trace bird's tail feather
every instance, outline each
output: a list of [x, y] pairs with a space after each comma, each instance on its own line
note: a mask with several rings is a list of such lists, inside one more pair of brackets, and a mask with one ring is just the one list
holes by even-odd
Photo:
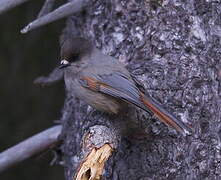
[[185, 124], [180, 120], [174, 117], [173, 115], [163, 108], [156, 102], [149, 97], [148, 97], [143, 94], [142, 93], [141, 100], [145, 106], [146, 107], [142, 106], [142, 108], [146, 111], [147, 111], [151, 110], [159, 119], [160, 120], [164, 123], [170, 126], [171, 126], [177, 130], [183, 133], [187, 134], [191, 134], [192, 130], [189, 126]]

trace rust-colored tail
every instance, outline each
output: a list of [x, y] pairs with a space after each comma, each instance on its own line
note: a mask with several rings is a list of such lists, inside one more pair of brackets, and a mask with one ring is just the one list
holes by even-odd
[[156, 115], [159, 119], [160, 120], [166, 124], [173, 127], [174, 128], [179, 131], [186, 134], [191, 134], [192, 130], [192, 129], [181, 121], [176, 118], [170, 113], [160, 106], [160, 105], [150, 98], [145, 96], [143, 93], [141, 96], [141, 100], [147, 109], [147, 111], [150, 110]]

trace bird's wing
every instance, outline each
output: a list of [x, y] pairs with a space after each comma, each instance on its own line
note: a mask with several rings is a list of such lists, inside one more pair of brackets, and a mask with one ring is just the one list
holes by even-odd
[[112, 96], [116, 98], [119, 98], [123, 100], [131, 103], [143, 109], [145, 109], [145, 107], [140, 100], [140, 92], [130, 77], [127, 77], [127, 76], [120, 72], [116, 72], [111, 74], [98, 75], [90, 77], [86, 76], [82, 76], [79, 81], [83, 87], [86, 87], [94, 91], [96, 91]]
[[114, 72], [116, 73], [109, 74], [89, 76], [84, 76], [80, 77], [79, 81], [82, 86], [86, 88], [89, 88], [90, 90], [100, 92], [125, 101], [133, 104], [139, 107], [148, 112], [151, 110], [162, 122], [173, 127], [179, 131], [189, 134], [192, 131], [191, 128], [186, 125], [181, 121], [176, 118], [172, 114], [167, 111], [150, 97], [145, 96], [137, 87], [135, 82], [132, 79], [132, 78], [120, 72]]

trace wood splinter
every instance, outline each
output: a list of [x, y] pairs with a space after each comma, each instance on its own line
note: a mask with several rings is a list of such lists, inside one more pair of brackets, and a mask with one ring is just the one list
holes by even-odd
[[81, 158], [80, 159], [79, 165], [75, 174], [73, 180], [100, 180], [103, 174], [104, 168], [106, 162], [112, 154], [112, 153], [117, 147], [120, 139], [119, 132], [114, 129], [116, 128], [112, 127], [108, 127], [101, 125], [96, 125], [89, 128], [89, 129], [84, 135], [82, 139], [82, 150], [80, 154]]
[[108, 144], [104, 144], [102, 147], [98, 148], [93, 148], [91, 152], [89, 154], [81, 164], [75, 178], [75, 180], [100, 180], [101, 178], [105, 163], [111, 155], [113, 151], [113, 148]]

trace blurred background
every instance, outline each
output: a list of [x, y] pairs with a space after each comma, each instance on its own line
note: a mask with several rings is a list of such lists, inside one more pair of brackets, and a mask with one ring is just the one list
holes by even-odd
[[[37, 1], [31, 1], [5, 13], [0, 16], [0, 78], [1, 82], [0, 91], [0, 115], [1, 119], [0, 130], [0, 152], [35, 134], [54, 125], [54, 120], [60, 119], [64, 98], [64, 87], [63, 82], [57, 84], [51, 87], [43, 88], [38, 87], [33, 84], [33, 80], [39, 76], [46, 75], [59, 63], [59, 37], [65, 24], [65, 20], [56, 22], [52, 24], [43, 27], [25, 35], [20, 34], [20, 30], [27, 24], [35, 19], [42, 6], [44, 1], [41, 0]], [[5, 180], [20, 179], [25, 180], [64, 179], [63, 170], [62, 166], [50, 166], [49, 164], [53, 157], [52, 152], [47, 152], [26, 161], [0, 174], [0, 179]]]

